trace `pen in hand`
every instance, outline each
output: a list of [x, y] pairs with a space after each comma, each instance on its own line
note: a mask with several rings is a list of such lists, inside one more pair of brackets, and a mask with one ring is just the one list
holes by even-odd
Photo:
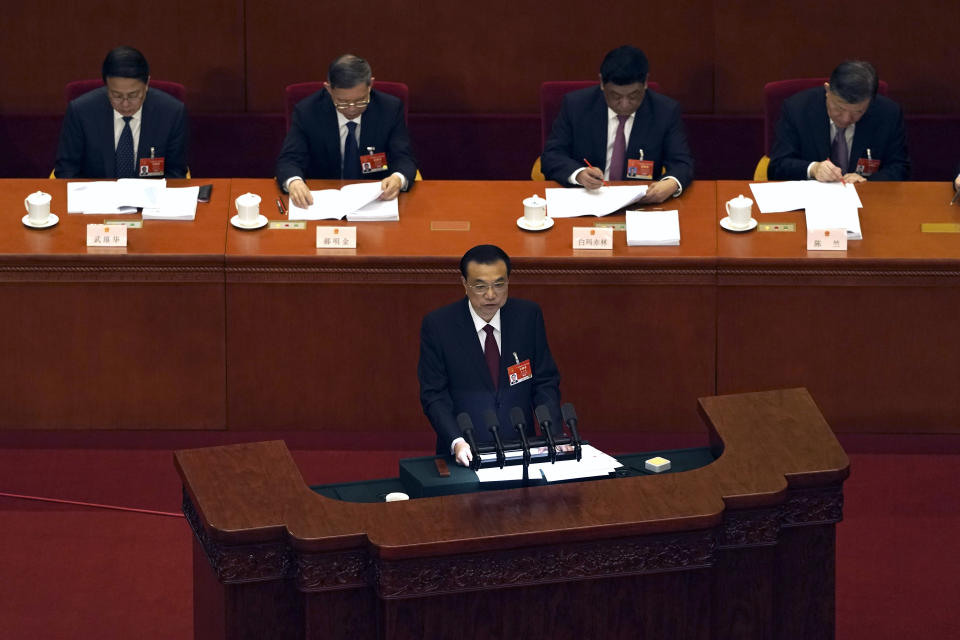
[[[584, 157], [583, 160], [587, 167], [591, 169], [595, 167]], [[604, 186], [608, 186], [608, 182], [605, 180], [603, 180], [603, 184]]]
[[281, 215], [286, 215], [286, 211], [280, 198], [276, 198], [276, 203], [278, 210]]

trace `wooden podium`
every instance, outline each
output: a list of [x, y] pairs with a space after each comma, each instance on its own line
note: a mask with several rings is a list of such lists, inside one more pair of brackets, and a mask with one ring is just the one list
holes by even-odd
[[813, 639], [834, 637], [835, 524], [842, 516], [842, 484], [849, 473], [849, 461], [806, 389], [792, 389], [699, 399], [699, 407], [719, 459], [705, 467], [687, 472], [485, 492], [378, 504], [340, 502], [323, 497], [306, 486], [284, 443], [277, 441], [178, 451], [174, 457], [184, 485], [184, 511], [194, 531], [195, 638], [662, 638]]

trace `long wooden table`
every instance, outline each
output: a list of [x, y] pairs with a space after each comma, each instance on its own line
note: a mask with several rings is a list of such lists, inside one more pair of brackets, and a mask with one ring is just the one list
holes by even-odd
[[842, 484], [849, 473], [849, 460], [805, 389], [702, 398], [699, 405], [719, 459], [703, 468], [676, 474], [611, 479], [373, 504], [339, 502], [310, 491], [282, 441], [177, 451], [174, 458], [184, 486], [184, 511], [194, 532], [194, 620], [197, 639], [282, 638], [451, 638], [558, 637], [820, 640], [834, 637], [835, 523], [842, 519]]
[[[522, 199], [553, 185], [533, 182], [422, 182], [400, 197], [400, 222], [359, 223], [357, 251], [314, 249], [316, 221], [303, 230], [237, 230], [228, 224], [235, 196], [250, 190], [263, 196], [262, 212], [274, 220], [286, 220], [274, 208], [277, 187], [272, 180], [216, 180], [213, 201], [199, 206], [196, 222], [149, 222], [131, 233], [127, 251], [97, 254], [84, 246], [83, 226], [105, 216], [62, 215], [59, 226], [41, 231], [21, 226], [22, 198], [39, 188], [54, 194], [54, 213], [66, 210], [65, 180], [0, 181], [0, 201], [7, 211], [0, 236], [0, 293], [5, 411], [0, 429], [108, 428], [135, 429], [321, 430], [416, 433], [429, 429], [419, 407], [416, 373], [420, 319], [427, 311], [463, 296], [456, 264], [466, 248], [485, 241], [502, 245], [515, 260], [510, 295], [537, 300], [543, 307], [552, 349], [563, 376], [561, 390], [595, 430], [696, 432], [698, 421], [689, 399], [712, 394], [802, 384], [813, 390], [835, 430], [846, 432], [957, 432], [960, 428], [960, 398], [951, 390], [960, 368], [960, 339], [952, 329], [960, 282], [960, 234], [920, 233], [921, 222], [960, 222], [960, 207], [949, 207], [950, 187], [939, 183], [860, 184], [864, 240], [852, 242], [845, 255], [806, 252], [802, 212], [758, 215], [762, 221], [795, 222], [797, 232], [730, 234], [717, 228], [726, 199], [750, 191], [747, 182], [697, 182], [680, 198], [663, 204], [680, 210], [682, 244], [678, 247], [626, 247], [620, 231], [611, 252], [574, 251], [570, 228], [597, 223], [593, 217], [558, 221], [548, 232], [530, 233], [516, 228]], [[339, 185], [318, 180], [313, 189]], [[601, 220], [622, 223], [621, 214]]]

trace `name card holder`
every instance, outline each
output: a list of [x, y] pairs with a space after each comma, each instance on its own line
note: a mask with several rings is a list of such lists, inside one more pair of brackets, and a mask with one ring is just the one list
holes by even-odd
[[348, 226], [344, 227], [336, 226], [317, 226], [316, 248], [321, 249], [357, 249], [356, 226]]
[[87, 224], [87, 247], [127, 247], [127, 233], [128, 227], [125, 225], [101, 224]]
[[573, 227], [572, 242], [572, 248], [575, 250], [613, 250], [613, 228], [608, 227], [604, 228], [598, 227]]
[[847, 238], [846, 229], [838, 228], [832, 229], [812, 229], [808, 230], [807, 239], [807, 251], [843, 251], [847, 250]]

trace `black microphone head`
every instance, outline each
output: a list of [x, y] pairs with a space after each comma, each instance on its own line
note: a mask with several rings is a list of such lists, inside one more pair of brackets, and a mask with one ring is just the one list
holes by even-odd
[[526, 420], [523, 411], [518, 407], [513, 407], [510, 411], [510, 417], [511, 421], [515, 427], [519, 425], [525, 425]]
[[535, 412], [538, 421], [541, 425], [552, 422], [553, 418], [550, 409], [544, 404], [540, 404], [542, 405], [537, 406]]
[[573, 404], [568, 402], [561, 406], [561, 411], [564, 421], [568, 423], [572, 421], [577, 421], [577, 417], [575, 409]]
[[473, 425], [472, 420], [470, 416], [467, 412], [461, 412], [456, 418], [458, 426], [462, 432], [473, 431]]
[[495, 411], [491, 409], [487, 409], [483, 414], [486, 427], [490, 430], [493, 431], [499, 428], [499, 421], [497, 415]]

